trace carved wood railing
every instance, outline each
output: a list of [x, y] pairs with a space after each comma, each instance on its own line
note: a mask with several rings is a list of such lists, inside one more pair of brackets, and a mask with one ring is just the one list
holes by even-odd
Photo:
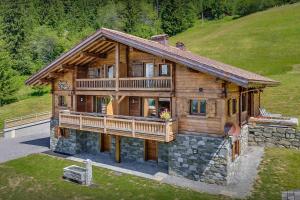
[[76, 79], [76, 88], [80, 90], [114, 90], [116, 86], [116, 79], [112, 78], [103, 78], [99, 79]]
[[[129, 78], [119, 78], [118, 90], [147, 90], [164, 91], [168, 91], [172, 90], [172, 77], [153, 77], [149, 78], [145, 77], [131, 77]], [[116, 79], [114, 78], [111, 79], [107, 78], [100, 78], [98, 79], [76, 79], [76, 88], [79, 90], [113, 90], [117, 89], [116, 86]]]
[[160, 141], [165, 142], [169, 142], [175, 139], [175, 135], [177, 131], [177, 121], [175, 120], [165, 121], [158, 119], [140, 117], [136, 117], [116, 115], [108, 116], [110, 115], [103, 115], [92, 113], [88, 113], [70, 112], [62, 111], [59, 115], [59, 126], [65, 128], [77, 129], [79, 130], [97, 132], [114, 135], [145, 139]]
[[145, 77], [133, 77], [129, 78], [119, 78], [119, 86], [120, 90], [165, 90], [171, 90], [172, 88], [172, 78], [170, 77], [153, 77], [149, 78]]

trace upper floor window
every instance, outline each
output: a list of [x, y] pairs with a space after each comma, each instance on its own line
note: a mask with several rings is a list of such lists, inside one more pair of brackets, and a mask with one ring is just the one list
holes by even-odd
[[114, 78], [114, 66], [112, 65], [110, 66], [108, 66], [107, 73], [107, 77], [110, 78]]
[[206, 100], [201, 100], [193, 99], [195, 100], [190, 100], [190, 114], [195, 115], [206, 115]]
[[58, 97], [58, 106], [62, 107], [66, 107], [67, 106], [66, 97], [67, 96], [63, 96], [61, 95], [59, 96]]
[[232, 114], [236, 114], [237, 112], [237, 99], [232, 99]]
[[245, 93], [242, 94], [242, 100], [241, 98], [242, 104], [242, 112], [246, 111], [247, 109], [247, 94]]
[[170, 76], [170, 65], [168, 64], [160, 64], [159, 67], [159, 75], [162, 76]]
[[146, 63], [145, 66], [145, 77], [154, 77], [154, 64], [152, 63]]

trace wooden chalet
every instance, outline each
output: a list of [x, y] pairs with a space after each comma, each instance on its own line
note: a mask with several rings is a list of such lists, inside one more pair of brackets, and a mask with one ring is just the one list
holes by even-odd
[[[277, 81], [238, 68], [196, 55], [186, 50], [183, 43], [178, 42], [175, 47], [168, 45], [166, 35], [153, 36], [150, 40], [144, 39], [118, 31], [102, 28], [29, 78], [25, 83], [33, 86], [50, 84], [52, 88], [52, 104], [53, 122], [51, 127], [53, 131], [53, 145], [52, 149], [65, 153], [63, 147], [57, 148], [60, 140], [68, 140], [72, 131], [98, 134], [97, 145], [99, 152], [113, 151], [113, 157], [117, 162], [126, 161], [126, 156], [122, 157], [122, 152], [126, 151], [125, 138], [133, 138], [144, 142], [143, 160], [159, 160], [159, 144], [173, 144], [177, 137], [204, 135], [214, 138], [224, 137], [226, 130], [226, 125], [232, 124], [239, 128], [243, 126], [251, 116], [257, 116], [259, 112], [261, 93], [265, 87], [278, 85]], [[71, 154], [80, 153], [77, 147]]]

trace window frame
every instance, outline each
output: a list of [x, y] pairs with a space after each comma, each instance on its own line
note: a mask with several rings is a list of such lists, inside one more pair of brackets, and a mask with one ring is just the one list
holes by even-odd
[[[191, 99], [189, 103], [190, 103], [190, 115], [205, 116], [207, 115], [207, 100], [205, 99]], [[197, 106], [196, 110], [198, 111], [194, 112], [192, 108], [193, 106], [193, 102], [195, 101], [197, 102]], [[201, 112], [201, 105], [202, 107], [204, 102], [204, 111], [206, 112]]]
[[65, 95], [58, 95], [58, 106], [61, 107], [67, 107], [67, 100]]
[[241, 101], [242, 107], [241, 108], [242, 110], [240, 111], [244, 112], [247, 111], [247, 98], [248, 100], [247, 95], [248, 94], [244, 93], [241, 95]]
[[238, 103], [236, 98], [232, 98], [232, 115], [234, 115], [238, 112], [237, 107], [237, 105]]
[[[164, 76], [169, 77], [171, 73], [170, 70], [171, 72], [171, 65], [167, 63], [163, 64], [159, 64], [159, 76]], [[167, 67], [167, 74], [162, 74], [162, 69], [163, 65], [166, 65]]]

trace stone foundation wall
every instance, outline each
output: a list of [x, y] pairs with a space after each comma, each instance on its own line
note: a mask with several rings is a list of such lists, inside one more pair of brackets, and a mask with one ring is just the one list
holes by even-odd
[[144, 160], [144, 140], [135, 138], [121, 137], [121, 160], [126, 161], [132, 161], [143, 162]]
[[76, 130], [70, 129], [68, 138], [61, 137], [57, 138], [55, 136], [55, 130], [58, 125], [58, 119], [51, 119], [50, 124], [50, 149], [53, 151], [61, 153], [73, 155], [77, 153], [77, 144], [76, 146], [77, 137]]
[[227, 162], [229, 145], [228, 141], [220, 137], [213, 137], [206, 135], [194, 135], [178, 134], [175, 141], [170, 144], [169, 153], [169, 174], [173, 175], [187, 178], [192, 180], [206, 182], [220, 184], [225, 184], [227, 181]]
[[256, 124], [249, 124], [249, 145], [265, 146], [269, 147], [273, 147], [292, 148], [299, 149], [300, 147], [300, 132], [295, 129], [296, 128], [277, 126], [264, 125]]
[[166, 143], [159, 142], [158, 145], [158, 165], [163, 168], [168, 168], [169, 160], [169, 145], [170, 144]]

